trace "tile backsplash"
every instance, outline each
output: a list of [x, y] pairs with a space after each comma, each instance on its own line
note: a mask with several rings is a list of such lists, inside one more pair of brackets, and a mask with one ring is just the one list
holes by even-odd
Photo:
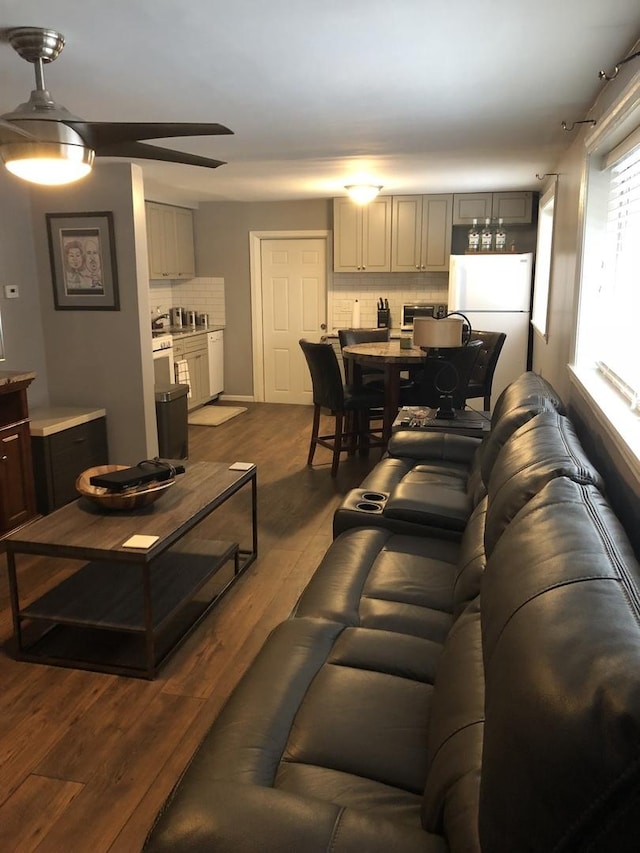
[[160, 308], [162, 313], [166, 313], [170, 307], [178, 306], [201, 313], [209, 313], [210, 325], [226, 325], [224, 279], [220, 277], [197, 277], [190, 280], [177, 282], [151, 281], [149, 288], [150, 309]]
[[377, 305], [379, 297], [388, 300], [391, 316], [391, 328], [399, 329], [401, 322], [401, 306], [406, 303], [416, 302], [446, 304], [448, 292], [448, 273], [411, 273], [405, 274], [391, 273], [334, 273], [328, 292], [328, 327], [330, 332], [351, 326], [352, 322], [354, 301], [359, 301], [360, 328], [377, 327]]

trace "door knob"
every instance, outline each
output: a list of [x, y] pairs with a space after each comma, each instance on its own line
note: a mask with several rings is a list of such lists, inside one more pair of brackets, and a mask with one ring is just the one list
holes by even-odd
[[325, 323], [321, 323], [320, 327], [322, 330], [326, 330], [327, 326], [327, 324]]

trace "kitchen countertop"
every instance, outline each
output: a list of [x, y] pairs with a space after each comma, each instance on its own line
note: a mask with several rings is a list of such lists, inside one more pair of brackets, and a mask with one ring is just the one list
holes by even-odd
[[163, 329], [156, 329], [152, 330], [152, 337], [158, 337], [168, 335], [174, 338], [180, 338], [203, 334], [210, 332], [225, 330], [225, 326], [221, 325], [211, 325], [207, 327], [185, 328], [170, 327]]
[[102, 408], [95, 409], [74, 407], [43, 407], [33, 409], [30, 413], [30, 435], [38, 437], [45, 437], [106, 416], [106, 410]]

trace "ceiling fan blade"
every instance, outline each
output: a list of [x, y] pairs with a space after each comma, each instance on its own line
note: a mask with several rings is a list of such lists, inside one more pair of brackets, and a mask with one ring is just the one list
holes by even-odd
[[73, 128], [98, 155], [103, 147], [123, 142], [151, 139], [192, 136], [209, 136], [233, 134], [231, 130], [222, 125], [214, 123], [174, 123], [94, 122], [79, 120], [64, 120], [65, 124]]
[[224, 165], [225, 161], [213, 159], [135, 141], [125, 142], [103, 145], [95, 152], [97, 156], [127, 157], [137, 159], [145, 159], [178, 163], [213, 168]]
[[29, 141], [33, 141], [37, 138], [28, 132], [23, 130], [12, 123], [11, 122], [0, 119], [0, 144]]

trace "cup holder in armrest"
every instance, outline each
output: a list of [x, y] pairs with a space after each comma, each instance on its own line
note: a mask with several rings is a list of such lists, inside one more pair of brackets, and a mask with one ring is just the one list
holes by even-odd
[[379, 503], [387, 500], [387, 495], [379, 492], [364, 492], [361, 497], [361, 500], [367, 502]]
[[379, 503], [375, 503], [370, 501], [359, 501], [356, 505], [357, 509], [368, 512], [382, 512], [382, 507]]

